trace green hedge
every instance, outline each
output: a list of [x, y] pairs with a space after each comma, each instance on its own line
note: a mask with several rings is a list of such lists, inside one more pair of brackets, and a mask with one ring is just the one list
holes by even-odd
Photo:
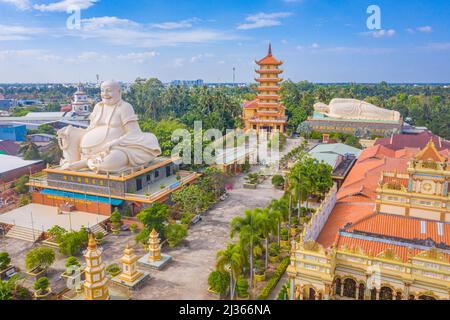
[[276, 270], [274, 274], [268, 281], [266, 285], [261, 292], [262, 293], [258, 296], [258, 300], [266, 300], [271, 291], [273, 290], [286, 270], [290, 263], [290, 257], [285, 257], [279, 265]]

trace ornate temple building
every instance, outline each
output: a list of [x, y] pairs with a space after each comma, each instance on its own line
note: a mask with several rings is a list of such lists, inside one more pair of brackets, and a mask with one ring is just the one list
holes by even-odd
[[331, 101], [329, 105], [322, 103], [316, 103], [314, 106], [314, 113], [302, 125], [310, 128], [310, 130], [325, 133], [332, 133], [337, 132], [358, 135], [362, 137], [381, 136], [388, 136], [394, 133], [399, 133], [403, 126], [403, 120], [399, 112], [391, 110], [384, 109], [363, 101], [352, 99], [344, 99], [336, 98]]
[[285, 108], [280, 101], [280, 92], [281, 88], [279, 84], [282, 80], [279, 76], [283, 71], [279, 67], [284, 63], [275, 58], [272, 54], [271, 44], [269, 47], [268, 55], [255, 63], [260, 67], [255, 71], [259, 74], [259, 78], [255, 79], [259, 84], [257, 88], [258, 93], [257, 98], [244, 104], [243, 118], [245, 131], [254, 130], [257, 132], [264, 130], [269, 133], [280, 132], [284, 132], [287, 122], [287, 118], [285, 114]]
[[431, 139], [422, 149], [407, 148], [394, 150], [378, 145], [363, 151], [357, 163], [337, 194], [337, 200], [331, 213], [326, 220], [313, 216], [313, 224], [306, 226], [300, 241], [292, 244], [292, 257], [288, 272], [290, 280], [290, 299], [297, 299], [420, 300], [450, 299], [450, 197], [448, 187], [450, 180], [449, 149], [438, 150]]

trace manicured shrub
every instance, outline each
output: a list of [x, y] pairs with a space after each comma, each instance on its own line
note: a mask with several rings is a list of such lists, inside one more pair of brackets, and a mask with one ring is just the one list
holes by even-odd
[[169, 224], [166, 229], [164, 234], [166, 239], [167, 239], [170, 247], [174, 247], [180, 242], [187, 236], [187, 228], [185, 225], [173, 224]]
[[38, 293], [45, 292], [48, 290], [49, 286], [49, 279], [46, 277], [42, 277], [38, 279], [37, 279], [34, 284], [34, 288]]
[[73, 256], [71, 256], [67, 258], [66, 259], [65, 267], [68, 268], [72, 266], [80, 266], [80, 264], [77, 258]]
[[131, 224], [130, 226], [130, 230], [132, 233], [136, 233], [137, 229], [138, 228], [136, 224]]
[[284, 177], [281, 175], [274, 175], [272, 178], [272, 184], [276, 187], [282, 187], [284, 185], [285, 181]]
[[39, 266], [44, 269], [46, 269], [54, 263], [55, 259], [55, 253], [52, 248], [44, 247], [37, 247], [28, 252], [25, 258], [25, 265], [28, 270], [31, 270]]
[[268, 281], [266, 285], [263, 289], [258, 297], [258, 300], [266, 300], [270, 293], [275, 287], [278, 283], [280, 279], [285, 272], [290, 263], [290, 259], [289, 257], [285, 257], [279, 265], [273, 275]]
[[114, 277], [120, 274], [122, 270], [121, 269], [118, 264], [110, 264], [106, 269], [106, 271], [110, 276]]
[[249, 286], [248, 280], [244, 277], [239, 277], [237, 283], [236, 287], [237, 293], [239, 297], [244, 298], [248, 296], [248, 292]]
[[208, 284], [211, 290], [220, 294], [225, 294], [227, 290], [229, 287], [230, 281], [230, 277], [228, 273], [224, 273], [219, 271], [215, 271], [211, 272], [208, 278]]

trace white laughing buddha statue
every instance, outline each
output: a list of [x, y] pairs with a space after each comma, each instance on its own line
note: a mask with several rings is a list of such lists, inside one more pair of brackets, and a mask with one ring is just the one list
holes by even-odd
[[61, 169], [77, 171], [89, 169], [97, 173], [116, 173], [130, 168], [137, 167], [147, 164], [162, 153], [157, 138], [151, 133], [142, 133], [138, 123], [138, 118], [134, 111], [132, 105], [122, 100], [120, 84], [114, 81], [104, 81], [101, 86], [101, 95], [102, 101], [96, 105], [90, 117], [90, 126], [86, 129], [81, 129], [70, 126], [58, 131], [58, 140], [63, 153], [63, 158], [61, 162]]

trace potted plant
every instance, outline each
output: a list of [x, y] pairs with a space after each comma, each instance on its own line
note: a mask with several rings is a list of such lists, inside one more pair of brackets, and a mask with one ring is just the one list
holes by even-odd
[[116, 208], [113, 213], [112, 213], [110, 218], [111, 224], [111, 230], [114, 235], [118, 235], [120, 233], [120, 229], [121, 225], [122, 216], [118, 209]]
[[71, 267], [80, 267], [80, 264], [77, 258], [73, 256], [71, 256], [66, 259], [66, 263], [65, 264], [66, 270], [63, 275], [71, 275], [73, 272], [73, 268]]
[[46, 277], [42, 277], [38, 279], [37, 279], [34, 284], [34, 290], [35, 290], [34, 294], [35, 298], [41, 300], [47, 298], [51, 293], [51, 289], [49, 286], [49, 279]]
[[265, 281], [266, 277], [265, 264], [263, 260], [259, 259], [255, 261], [255, 271], [254, 278], [256, 282], [261, 282]]
[[110, 275], [111, 278], [113, 278], [120, 274], [122, 270], [118, 264], [111, 264], [106, 268], [106, 272]]
[[104, 234], [103, 233], [99, 231], [100, 232], [95, 233], [95, 240], [97, 244], [101, 244], [102, 243], [104, 238]]
[[44, 247], [37, 247], [28, 252], [25, 258], [25, 265], [28, 271], [27, 274], [37, 279], [45, 275], [48, 268], [54, 263], [55, 259], [55, 253], [52, 248]]
[[135, 225], [134, 223], [130, 225], [130, 229], [131, 233], [135, 234], [137, 230], [137, 228], [138, 228], [136, 224]]
[[246, 182], [244, 184], [244, 188], [249, 189], [256, 189], [259, 182], [259, 175], [256, 173], [249, 173], [245, 178]]
[[249, 286], [248, 280], [242, 276], [238, 278], [236, 287], [237, 295], [237, 300], [249, 300], [250, 297], [248, 292]]
[[272, 178], [272, 183], [274, 187], [279, 189], [283, 189], [285, 182], [285, 180], [283, 176], [281, 175], [274, 175]]
[[276, 243], [271, 243], [269, 247], [269, 260], [271, 263], [275, 263], [278, 262], [279, 258], [280, 250], [280, 246]]
[[219, 299], [223, 297], [227, 294], [230, 282], [230, 277], [228, 273], [224, 273], [216, 270], [216, 271], [211, 272], [208, 278], [208, 292], [209, 292], [217, 298], [219, 298]]
[[281, 247], [288, 247], [288, 249], [290, 245], [289, 242], [289, 230], [286, 228], [282, 228], [280, 234], [280, 243]]
[[14, 267], [10, 265], [11, 260], [9, 254], [6, 252], [0, 252], [0, 279], [3, 279], [5, 274], [11, 269], [14, 268]]

